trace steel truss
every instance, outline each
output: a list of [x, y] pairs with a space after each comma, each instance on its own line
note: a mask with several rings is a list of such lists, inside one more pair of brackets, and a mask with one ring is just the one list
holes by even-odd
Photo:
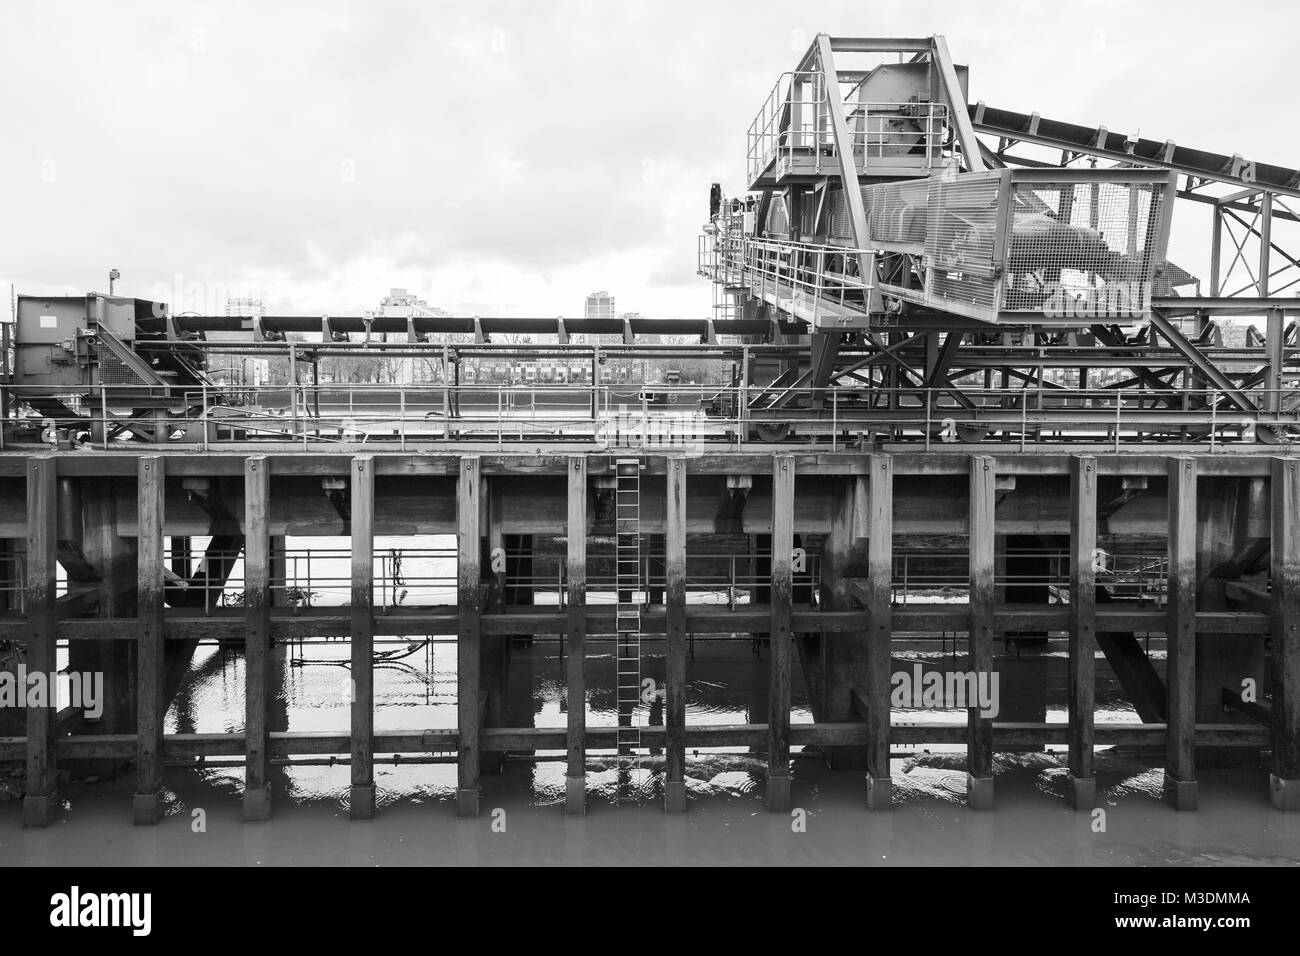
[[[768, 369], [769, 388], [752, 399], [751, 411], [802, 418], [825, 407], [833, 389], [836, 418], [878, 418], [910, 407], [924, 413], [923, 437], [971, 442], [1049, 431], [1058, 417], [1072, 424], [1052, 438], [1069, 443], [1088, 431], [1086, 410], [1104, 405], [1115, 441], [1284, 441], [1300, 436], [1295, 382], [1300, 258], [1283, 244], [1284, 233], [1295, 230], [1300, 171], [1227, 155], [965, 102], [965, 69], [953, 64], [943, 38], [835, 38], [820, 34], [775, 91], [785, 99], [765, 106], [750, 133], [749, 199], [719, 203], [706, 230], [699, 271], [732, 299], [726, 313], [800, 326], [777, 340], [808, 342], [807, 356]], [[1139, 308], [1046, 309], [966, 309], [926, 294], [934, 251], [899, 240], [880, 196], [945, 188], [997, 170], [1083, 185], [1044, 208], [1026, 207], [1058, 226], [1081, 222], [1076, 202], [1092, 200], [1092, 235], [1098, 234], [1097, 185], [1113, 177], [1166, 175], [1175, 199], [1212, 206], [1210, 295], [1196, 278], [1163, 258], [1172, 207], [1145, 246], [1158, 257]], [[725, 265], [725, 252], [750, 242], [840, 245], [864, 261], [859, 274], [875, 278], [846, 319], [842, 300], [822, 308], [770, 282], [756, 289], [750, 274]], [[895, 109], [864, 94], [873, 77], [901, 70], [920, 71], [912, 106], [914, 141], [908, 157], [922, 168], [892, 169], [874, 159], [862, 137], [862, 117]], [[827, 220], [828, 196], [842, 197], [840, 236]], [[1242, 342], [1224, 332], [1228, 317], [1251, 319]], [[824, 283], [804, 258], [798, 276], [810, 288]], [[849, 61], [866, 54], [879, 56], [865, 68]], [[943, 135], [934, 135], [934, 115], [946, 116]], [[767, 429], [769, 437], [789, 438], [790, 429]]]

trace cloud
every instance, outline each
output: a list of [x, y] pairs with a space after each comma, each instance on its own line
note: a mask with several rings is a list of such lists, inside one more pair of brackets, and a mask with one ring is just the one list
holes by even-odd
[[373, 306], [391, 285], [405, 285], [447, 309], [518, 315], [576, 313], [593, 287], [614, 290], [622, 309], [669, 315], [704, 316], [712, 302], [707, 282], [694, 276], [695, 244], [710, 181], [741, 189], [747, 125], [772, 84], [819, 28], [838, 35], [947, 33], [955, 59], [971, 64], [972, 99], [1081, 122], [1133, 127], [1224, 152], [1241, 151], [1282, 163], [1300, 160], [1300, 133], [1274, 119], [1287, 115], [1285, 30], [1252, 35], [1250, 50], [1207, 42], [1195, 4], [1180, 18], [1123, 4], [890, 4], [806, 3], [207, 3], [13, 5], [3, 14], [10, 43], [0, 64], [0, 108], [8, 121], [0, 164], [0, 277], [30, 292], [102, 289], [108, 267], [119, 267], [128, 293], [185, 280], [273, 289], [275, 311], [356, 311]]

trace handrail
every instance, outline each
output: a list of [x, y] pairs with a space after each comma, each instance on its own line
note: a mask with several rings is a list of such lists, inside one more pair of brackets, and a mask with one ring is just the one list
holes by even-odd
[[[51, 420], [39, 414], [14, 414], [7, 422], [4, 452], [23, 453], [53, 445], [74, 449], [140, 448], [151, 442], [208, 449], [225, 444], [338, 448], [362, 445], [398, 448], [453, 440], [490, 442], [499, 447], [518, 442], [581, 442], [603, 448], [695, 448], [752, 441], [755, 428], [786, 429], [802, 443], [881, 442], [919, 443], [929, 447], [984, 439], [1028, 446], [1152, 444], [1159, 441], [1208, 446], [1210, 450], [1238, 451], [1261, 442], [1288, 446], [1300, 433], [1300, 413], [1295, 406], [1296, 389], [1241, 388], [1238, 392], [1264, 411], [1243, 414], [1219, 388], [1011, 388], [899, 387], [886, 390], [847, 378], [829, 388], [832, 399], [819, 408], [812, 400], [828, 394], [795, 378], [780, 385], [789, 401], [771, 406], [772, 385], [732, 380], [731, 384], [603, 383], [521, 387], [498, 384], [447, 386], [353, 385], [344, 394], [323, 385], [250, 387], [251, 405], [233, 406], [206, 401], [189, 407], [187, 416], [146, 409], [138, 416], [119, 409], [113, 387], [98, 389], [84, 402]], [[66, 395], [66, 389], [49, 388], [46, 396]], [[291, 400], [300, 409], [297, 417], [288, 414]]]
[[[819, 71], [790, 71], [780, 74], [747, 130], [747, 180], [752, 184], [775, 162], [778, 170], [791, 165], [796, 155], [811, 154], [814, 173], [818, 173], [839, 154], [829, 114], [830, 103], [824, 75]], [[842, 97], [837, 84], [835, 100], [847, 123], [856, 167], [864, 173], [873, 159], [877, 160], [893, 153], [922, 155], [921, 171], [930, 169], [941, 157], [950, 118], [945, 102], [857, 102]]]

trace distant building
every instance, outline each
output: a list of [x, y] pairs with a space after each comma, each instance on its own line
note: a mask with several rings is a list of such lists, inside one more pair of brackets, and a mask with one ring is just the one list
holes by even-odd
[[226, 300], [225, 311], [226, 316], [249, 316], [260, 318], [266, 314], [263, 300], [259, 298], [231, 298]]
[[381, 299], [376, 315], [388, 317], [435, 317], [449, 315], [443, 310], [429, 305], [428, 302], [403, 288], [392, 288], [387, 296]]
[[[270, 360], [244, 356], [230, 355], [220, 357], [225, 370], [223, 374], [229, 384], [244, 386], [262, 386], [270, 384]], [[228, 317], [251, 317], [255, 319], [263, 318], [266, 314], [265, 302], [259, 298], [228, 298], [225, 304], [224, 314]], [[246, 340], [241, 333], [234, 333], [229, 336], [231, 341]], [[208, 333], [207, 338], [212, 341], [220, 341], [220, 333]]]
[[[405, 319], [428, 317], [447, 317], [448, 313], [440, 308], [432, 306], [424, 299], [404, 288], [394, 287], [380, 301], [378, 307], [372, 314], [376, 317]], [[390, 372], [393, 382], [400, 384], [434, 381], [437, 377], [437, 360], [426, 358], [392, 359]], [[447, 344], [452, 340], [466, 337], [447, 333], [430, 333], [427, 340], [433, 344]], [[396, 341], [406, 341], [406, 333], [397, 336]], [[380, 341], [387, 340], [387, 333], [376, 336]]]
[[[662, 340], [662, 336], [655, 334], [643, 334], [638, 336], [636, 340], [638, 344], [661, 344]], [[642, 314], [638, 312], [629, 312], [621, 315], [620, 319], [627, 320], [635, 323], [638, 320], [644, 318]]]
[[589, 294], [586, 298], [584, 317], [589, 318], [616, 318], [614, 295], [602, 290]]

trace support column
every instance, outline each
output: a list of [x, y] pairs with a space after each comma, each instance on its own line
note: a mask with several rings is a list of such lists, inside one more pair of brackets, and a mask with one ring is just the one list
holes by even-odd
[[[976, 456], [971, 459], [969, 499], [969, 590], [970, 594], [969, 647], [970, 670], [977, 676], [992, 673], [995, 591], [994, 585], [996, 476], [995, 459], [988, 456]], [[968, 804], [974, 810], [992, 809], [994, 802], [994, 780], [992, 770], [992, 720], [981, 716], [979, 707], [968, 708]]]
[[[1267, 361], [1267, 376], [1265, 380], [1266, 393], [1263, 402], [1265, 410], [1275, 414], [1281, 412], [1284, 383], [1285, 349], [1285, 316], [1281, 309], [1270, 309], [1267, 314], [1265, 330], [1265, 341]], [[1261, 281], [1267, 282], [1267, 276], [1262, 276]]]
[[793, 455], [777, 455], [773, 457], [770, 613], [770, 687], [768, 725], [768, 761], [767, 808], [772, 811], [785, 811], [789, 809], [791, 794], [789, 758], [792, 634], [791, 623], [793, 576], [792, 566], [795, 465]]
[[587, 460], [585, 456], [573, 456], [568, 474], [566, 636], [567, 643], [566, 670], [567, 722], [566, 813], [576, 815], [585, 814], [585, 728], [586, 687], [585, 676], [587, 501]]
[[[530, 583], [524, 588], [507, 588], [506, 560], [497, 563], [493, 555], [505, 555], [507, 538], [503, 531], [503, 491], [500, 478], [494, 477], [484, 481], [485, 493], [486, 533], [479, 561], [486, 561], [491, 573], [484, 579], [487, 586], [483, 610], [487, 613], [500, 613], [506, 610], [510, 598], [516, 596], [521, 589], [531, 592], [531, 572], [521, 575]], [[492, 727], [506, 726], [507, 658], [511, 638], [502, 634], [481, 634], [481, 671], [485, 704], [483, 726]], [[486, 751], [481, 756], [482, 769], [490, 773], [500, 773], [504, 766], [505, 751]], [[526, 562], [521, 555], [516, 561], [517, 566]], [[516, 540], [525, 536], [510, 536]]]
[[[98, 617], [103, 618], [135, 617], [137, 610], [135, 600], [137, 566], [136, 539], [122, 537], [118, 534], [116, 480], [81, 479], [83, 551], [86, 561], [97, 573]], [[67, 665], [72, 672], [98, 672], [103, 674], [103, 712], [98, 720], [87, 721], [87, 733], [108, 735], [134, 734], [136, 727], [135, 703], [136, 647], [132, 641], [91, 641], [71, 642]], [[114, 779], [129, 769], [131, 760], [123, 757], [86, 759], [70, 762], [74, 778], [94, 775], [106, 780]]]
[[27, 618], [26, 671], [47, 680], [44, 705], [27, 707], [26, 780], [22, 818], [24, 827], [45, 827], [53, 822], [57, 797], [56, 717], [57, 713], [57, 685], [47, 681], [57, 672], [56, 630], [57, 626], [57, 517], [58, 489], [54, 458], [28, 459], [26, 472], [28, 517], [26, 602]]
[[165, 673], [164, 638], [164, 559], [163, 536], [165, 497], [164, 457], [148, 456], [138, 461], [138, 564], [137, 699], [137, 784], [133, 802], [134, 821], [138, 825], [155, 825], [161, 817], [162, 749], [166, 702], [163, 691]]
[[1096, 783], [1093, 769], [1096, 635], [1095, 628], [1096, 580], [1095, 554], [1097, 535], [1097, 478], [1095, 457], [1075, 456], [1070, 459], [1070, 626], [1068, 672], [1068, 723], [1069, 804], [1075, 809], [1090, 810], [1096, 805]]
[[481, 603], [480, 526], [481, 474], [479, 458], [461, 459], [457, 489], [458, 552], [458, 720], [459, 742], [457, 810], [459, 816], [477, 816], [479, 809], [480, 735], [481, 718], [480, 691], [480, 624]]
[[892, 784], [889, 755], [891, 710], [890, 691], [890, 656], [892, 633], [892, 549], [893, 527], [893, 480], [892, 457], [888, 455], [871, 455], [869, 459], [868, 570], [866, 605], [868, 621], [866, 674], [867, 730], [866, 764], [867, 780], [867, 805], [870, 810], [889, 810], [892, 804]]
[[1273, 460], [1272, 467], [1271, 593], [1274, 622], [1272, 637], [1273, 763], [1270, 779], [1270, 799], [1273, 806], [1281, 810], [1300, 811], [1300, 461], [1291, 458]]
[[[819, 654], [809, 663], [820, 668], [819, 679], [809, 682], [810, 695], [820, 686], [820, 701], [814, 701], [813, 713], [816, 720], [836, 723], [853, 721], [853, 689], [865, 686], [868, 654], [867, 635], [859, 630], [840, 634], [820, 634], [811, 639]], [[862, 526], [867, 515], [859, 513], [860, 501], [865, 503], [865, 495], [859, 492], [867, 480], [859, 475], [831, 479], [832, 507], [830, 529], [824, 540], [820, 570], [822, 606], [829, 610], [843, 611], [852, 609], [854, 604], [850, 591], [850, 580], [846, 573], [856, 541], [864, 534]], [[857, 746], [827, 746], [825, 750], [828, 764], [833, 769], [865, 769], [865, 752]], [[800, 636], [800, 642], [809, 642], [808, 636]]]
[[350, 817], [354, 820], [370, 819], [374, 817], [376, 798], [373, 764], [374, 697], [373, 651], [374, 643], [373, 587], [374, 581], [374, 466], [372, 456], [358, 456], [351, 461], [351, 665], [352, 688], [351, 711], [351, 770]]
[[1196, 565], [1197, 474], [1195, 459], [1188, 457], [1179, 457], [1168, 460], [1168, 551], [1167, 614], [1167, 762], [1164, 787], [1167, 800], [1178, 810], [1197, 809], [1197, 786], [1195, 764], [1196, 683], [1195, 676], [1197, 570]]
[[685, 779], [687, 650], [686, 631], [686, 459], [675, 457], [667, 461], [664, 551], [666, 623], [666, 663], [665, 720], [666, 740], [665, 811], [680, 812], [686, 809]]
[[266, 456], [254, 456], [245, 461], [244, 573], [246, 630], [245, 645], [245, 710], [246, 780], [243, 801], [243, 817], [245, 821], [262, 821], [270, 818], [272, 792], [269, 783], [269, 762], [268, 681], [270, 650], [270, 600], [269, 469]]

